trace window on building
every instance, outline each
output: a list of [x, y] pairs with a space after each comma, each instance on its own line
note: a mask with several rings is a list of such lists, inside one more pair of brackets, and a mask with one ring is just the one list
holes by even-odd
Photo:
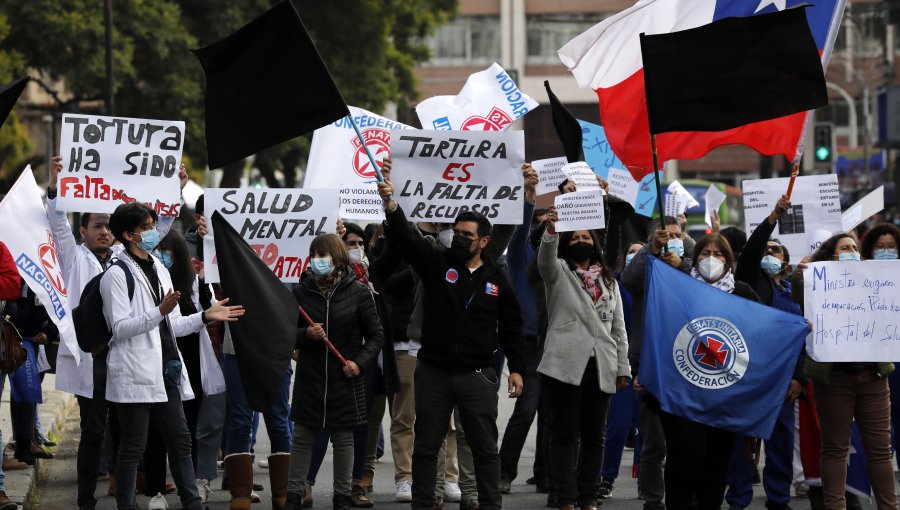
[[501, 59], [500, 20], [499, 16], [461, 16], [453, 19], [438, 29], [434, 35], [427, 41], [433, 55], [428, 64], [434, 66], [488, 66]]
[[879, 3], [855, 3], [847, 6], [842, 25], [838, 32], [834, 47], [835, 52], [846, 51], [848, 34], [847, 27], [848, 23], [852, 28], [854, 51], [857, 55], [866, 56], [880, 55], [883, 51], [885, 42], [885, 32], [884, 7]]
[[561, 64], [557, 52], [565, 44], [611, 14], [602, 13], [578, 14], [573, 13], [569, 14], [549, 14], [529, 15], [526, 21], [527, 43], [527, 64], [538, 65], [546, 65]]

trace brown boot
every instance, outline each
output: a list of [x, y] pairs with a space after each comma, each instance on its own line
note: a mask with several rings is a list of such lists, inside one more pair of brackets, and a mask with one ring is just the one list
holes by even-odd
[[26, 468], [29, 466], [25, 462], [21, 462], [13, 458], [7, 457], [5, 453], [3, 454], [2, 467], [3, 471], [21, 470]]
[[313, 500], [312, 487], [309, 483], [305, 483], [305, 493], [302, 500], [302, 508], [313, 508]]
[[567, 504], [561, 504], [559, 508], [559, 510], [576, 510], [574, 505], [569, 503], [565, 503]]
[[116, 480], [116, 475], [111, 473], [109, 476], [109, 484], [107, 494], [110, 496], [116, 496], [116, 487], [117, 489]]
[[19, 507], [16, 503], [9, 499], [4, 491], [0, 491], [0, 510], [14, 510]]
[[226, 456], [224, 460], [225, 467], [228, 478], [229, 489], [231, 494], [230, 510], [251, 510], [251, 495], [253, 479], [252, 464], [252, 457], [250, 453], [239, 453]]
[[272, 496], [272, 506], [273, 510], [283, 510], [285, 506], [287, 497], [287, 489], [290, 457], [290, 453], [277, 453], [268, 457], [269, 467], [269, 473]]
[[365, 469], [363, 473], [362, 479], [360, 485], [365, 489], [367, 493], [372, 493], [374, 490], [374, 470]]

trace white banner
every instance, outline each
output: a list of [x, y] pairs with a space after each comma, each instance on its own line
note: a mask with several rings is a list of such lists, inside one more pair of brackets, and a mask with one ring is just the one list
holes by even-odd
[[708, 226], [712, 227], [712, 221], [713, 213], [718, 213], [722, 203], [726, 200], [726, 194], [719, 189], [715, 184], [710, 184], [710, 185], [705, 194], [705, 221]]
[[810, 264], [804, 272], [804, 296], [805, 316], [813, 324], [813, 331], [807, 338], [806, 351], [814, 360], [822, 362], [884, 362], [900, 359], [900, 261], [839, 262], [819, 262]]
[[81, 353], [77, 341], [62, 270], [41, 194], [29, 164], [0, 203], [0, 225], [4, 225], [0, 233], [0, 239], [10, 251], [18, 269], [20, 275], [46, 309], [49, 316], [59, 330], [61, 340], [72, 353], [76, 353], [76, 364], [80, 363], [80, 358], [77, 353]]
[[570, 193], [558, 195], [554, 198], [554, 205], [557, 211], [558, 219], [555, 227], [556, 231], [561, 232], [581, 230], [605, 229], [605, 215], [603, 203], [603, 193], [601, 188], [594, 190], [581, 190]]
[[499, 64], [495, 63], [486, 70], [470, 75], [458, 96], [436, 96], [422, 101], [416, 108], [417, 114], [423, 128], [441, 130], [502, 131], [529, 111], [535, 109], [539, 103], [521, 91], [504, 69]]
[[181, 207], [179, 176], [185, 130], [185, 123], [181, 121], [168, 121], [72, 114], [63, 114], [61, 129], [60, 154], [63, 159], [63, 170], [59, 173], [57, 205], [61, 211], [112, 213], [118, 205], [138, 201], [146, 204], [160, 216], [178, 216]]
[[[223, 216], [283, 282], [296, 283], [308, 264], [310, 242], [321, 233], [335, 233], [339, 207], [339, 191], [335, 189], [241, 189], [207, 188], [205, 194], [205, 207], [208, 218], [215, 211], [219, 211]], [[217, 263], [212, 222], [208, 222], [209, 233], [204, 239], [204, 259], [207, 284], [220, 282]]]
[[586, 162], [574, 162], [564, 166], [562, 171], [570, 181], [575, 183], [577, 190], [582, 191], [602, 189], [599, 184], [597, 176]]
[[536, 186], [536, 195], [542, 195], [559, 192], [558, 186], [568, 178], [563, 171], [563, 167], [567, 166], [567, 159], [564, 157], [556, 157], [547, 159], [532, 161], [532, 167], [538, 175], [538, 182]]
[[524, 135], [522, 131], [504, 132], [418, 131], [410, 133], [397, 130], [392, 132], [391, 144], [393, 165], [392, 175], [395, 197], [411, 222], [428, 221], [451, 223], [459, 213], [470, 210], [483, 214], [493, 224], [521, 224], [524, 195], [524, 180], [522, 170], [525, 161], [524, 148]]
[[[841, 210], [839, 200], [838, 180], [836, 174], [797, 176], [791, 197], [792, 209], [782, 216], [773, 235], [789, 248], [792, 262], [796, 262], [815, 251], [816, 243], [822, 232], [835, 233], [841, 231]], [[746, 232], [749, 237], [757, 226], [767, 219], [780, 197], [786, 193], [790, 178], [781, 178], [743, 181], [743, 190]]]
[[846, 210], [841, 216], [843, 232], [849, 232], [864, 221], [883, 210], [884, 210], [884, 186], [881, 186], [870, 193]]

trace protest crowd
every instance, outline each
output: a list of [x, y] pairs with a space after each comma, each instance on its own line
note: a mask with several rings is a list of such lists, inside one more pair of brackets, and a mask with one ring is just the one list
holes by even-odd
[[[643, 47], [649, 127], [638, 144], [616, 129], [622, 107], [599, 95], [604, 128], [618, 159], [615, 168], [597, 168], [585, 152], [581, 125], [545, 86], [565, 158], [527, 162], [523, 132], [502, 129], [537, 106], [497, 64], [473, 77], [510, 122], [484, 131], [466, 128], [473, 112], [457, 104], [427, 100], [417, 107], [423, 131], [344, 104], [321, 59], [322, 83], [310, 85], [324, 105], [293, 136], [316, 130], [304, 187], [287, 189], [208, 189], [190, 206], [180, 194], [190, 179], [181, 159], [184, 123], [70, 114], [64, 117], [59, 155], [50, 159], [48, 177], [26, 168], [0, 204], [0, 388], [10, 380], [13, 430], [0, 471], [0, 510], [18, 507], [6, 496], [3, 474], [54, 457], [38, 412], [43, 391], [62, 391], [78, 398], [77, 484], [71, 508], [91, 510], [108, 494], [120, 510], [169, 508], [165, 495], [175, 493], [185, 510], [205, 509], [214, 491], [228, 491], [230, 509], [372, 508], [377, 496], [419, 509], [500, 509], [507, 494], [533, 487], [551, 508], [590, 510], [639, 497], [645, 510], [737, 510], [749, 507], [761, 482], [767, 509], [786, 510], [798, 496], [815, 509], [859, 508], [870, 490], [877, 509], [897, 509], [893, 428], [900, 418], [891, 387], [900, 383], [892, 358], [899, 335], [900, 219], [861, 202], [855, 221], [842, 223], [833, 176], [797, 176], [744, 182], [746, 224], [722, 224], [715, 186], [705, 196], [707, 231], [692, 238], [686, 229], [694, 198], [675, 181], [664, 192], [656, 166], [657, 136], [661, 160], [700, 157], [698, 140], [715, 130], [737, 132], [721, 140], [794, 157], [804, 125], [788, 118], [784, 145], [775, 146], [756, 126], [812, 110], [826, 102], [816, 27], [807, 25], [805, 8], [697, 24], [713, 30], [762, 30], [738, 24], [738, 18], [807, 37], [777, 39], [799, 71], [791, 86], [811, 93], [785, 97], [775, 110], [712, 111], [698, 119], [660, 98], [652, 66], [675, 31], [628, 42]], [[222, 92], [223, 45], [197, 50], [207, 74], [207, 138], [211, 167], [236, 161], [284, 138], [269, 133], [242, 147], [215, 106], [230, 95]], [[607, 37], [588, 31], [559, 52], [580, 83], [604, 57], [581, 38]], [[286, 1], [224, 42], [251, 45], [267, 20], [296, 14]], [[374, 487], [376, 464], [387, 448], [391, 451], [394, 485]], [[631, 450], [638, 493], [629, 495], [615, 483]], [[531, 428], [537, 428], [532, 471], [518, 472]], [[315, 483], [328, 454], [334, 469], [332, 489]], [[324, 141], [335, 130], [361, 143], [336, 149]], [[500, 397], [516, 400], [507, 423], [497, 418]], [[271, 451], [254, 449], [260, 421], [266, 426]], [[649, 211], [638, 206], [639, 182], [652, 186]], [[268, 469], [268, 494], [254, 477], [254, 464]], [[55, 373], [56, 388], [40, 388], [45, 373]], [[367, 140], [388, 149], [376, 162]], [[791, 229], [801, 208], [808, 228]], [[364, 119], [382, 131], [358, 130]]]

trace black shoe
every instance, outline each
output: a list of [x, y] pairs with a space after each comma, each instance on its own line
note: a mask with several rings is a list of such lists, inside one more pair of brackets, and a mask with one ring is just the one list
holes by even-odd
[[57, 442], [50, 440], [42, 434], [37, 434], [36, 440], [41, 444], [46, 447], [53, 447], [57, 446]]
[[510, 494], [511, 492], [511, 481], [507, 480], [500, 480], [499, 485], [499, 490], [501, 494]]
[[758, 466], [753, 468], [752, 475], [752, 483], [753, 485], [757, 485], [761, 484], [761, 480], [760, 473]]
[[282, 510], [301, 510], [303, 497], [301, 494], [293, 492], [288, 492], [285, 504]]
[[546, 506], [550, 508], [558, 508], [559, 506], [559, 498], [557, 494], [553, 492], [549, 492], [551, 493], [548, 493], [547, 501], [547, 505]]
[[83, 504], [85, 505], [81, 505], [77, 508], [80, 510], [96, 510], [96, 502], [92, 502], [94, 503]]
[[537, 485], [537, 478], [533, 476], [533, 477], [527, 479], [525, 483], [528, 485]]
[[262, 491], [264, 490], [264, 486], [261, 484], [257, 483], [253, 483], [253, 491]]
[[343, 495], [333, 495], [333, 510], [350, 510], [351, 508], [352, 499], [351, 496]]
[[536, 493], [540, 493], [547, 494], [551, 491], [549, 482], [543, 481], [539, 481], [536, 485], [536, 490], [535, 488]]
[[599, 485], [597, 492], [597, 499], [605, 499], [610, 498], [613, 491], [613, 482], [609, 480], [602, 480]]

